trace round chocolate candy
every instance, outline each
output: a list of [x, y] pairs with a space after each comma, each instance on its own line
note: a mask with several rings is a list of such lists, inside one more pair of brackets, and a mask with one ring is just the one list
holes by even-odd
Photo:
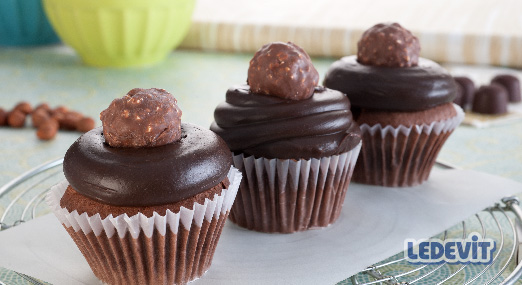
[[309, 98], [314, 94], [314, 88], [318, 85], [319, 79], [319, 74], [313, 65], [309, 56], [302, 48], [292, 43], [275, 42], [265, 45], [255, 53], [254, 57], [251, 59], [248, 74], [247, 82], [250, 86], [251, 91], [255, 93], [276, 96], [284, 99], [297, 100], [301, 100]]
[[491, 83], [499, 84], [503, 86], [507, 91], [509, 100], [509, 102], [520, 102], [521, 100], [521, 90], [520, 83], [519, 79], [515, 76], [507, 74], [499, 74], [492, 79]]
[[365, 31], [358, 43], [357, 61], [362, 64], [374, 66], [395, 67], [411, 67], [417, 65], [420, 51], [420, 45], [418, 39], [408, 30], [404, 28], [398, 23], [380, 23]]
[[472, 107], [472, 111], [477, 113], [488, 114], [503, 114], [507, 112], [508, 98], [508, 94], [506, 90], [503, 86], [496, 84], [482, 86], [476, 91], [473, 102]]
[[109, 107], [101, 112], [100, 116], [103, 126], [103, 131], [106, 143], [113, 147], [154, 147], [168, 144], [181, 139], [181, 117], [182, 113], [177, 105], [177, 101], [170, 93], [163, 89], [151, 88], [153, 89], [147, 89], [136, 88], [129, 91], [124, 97], [113, 100]]
[[457, 85], [461, 87], [462, 97], [461, 104], [459, 104], [460, 106], [464, 108], [472, 104], [475, 91], [476, 90], [474, 82], [469, 78], [464, 76], [457, 76], [453, 78], [457, 84]]

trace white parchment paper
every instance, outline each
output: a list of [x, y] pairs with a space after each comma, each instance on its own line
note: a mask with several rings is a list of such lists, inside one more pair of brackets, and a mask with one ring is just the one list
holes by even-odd
[[[244, 230], [228, 221], [219, 242], [210, 271], [192, 284], [331, 284], [345, 279], [370, 265], [402, 251], [404, 238], [418, 239], [433, 236], [463, 220], [486, 207], [491, 206], [501, 198], [522, 191], [522, 184], [506, 179], [474, 171], [434, 169], [428, 182], [420, 186], [409, 188], [387, 188], [354, 184], [350, 185], [344, 207], [339, 220], [328, 228], [292, 234], [266, 234]], [[0, 233], [0, 266], [24, 273], [54, 284], [100, 284], [91, 271], [80, 252], [56, 218], [51, 214]]]

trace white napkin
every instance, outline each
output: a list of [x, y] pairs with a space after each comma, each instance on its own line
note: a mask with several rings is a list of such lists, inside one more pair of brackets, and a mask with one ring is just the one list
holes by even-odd
[[[331, 284], [345, 279], [371, 265], [403, 250], [403, 243], [406, 238], [420, 239], [433, 236], [493, 204], [503, 197], [522, 191], [522, 184], [506, 179], [474, 171], [434, 169], [428, 182], [420, 186], [409, 188], [389, 188], [350, 184], [342, 215], [336, 223], [327, 228], [292, 234], [268, 234], [248, 231], [238, 227], [228, 221], [219, 242], [211, 268], [204, 276], [192, 284]], [[0, 266], [33, 276], [54, 284], [99, 284], [80, 252], [54, 216], [48, 215], [0, 233]]]

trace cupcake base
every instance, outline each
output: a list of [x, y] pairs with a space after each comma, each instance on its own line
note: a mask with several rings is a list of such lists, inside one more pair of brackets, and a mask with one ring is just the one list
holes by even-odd
[[241, 185], [234, 205], [230, 214], [230, 220], [240, 226], [252, 230], [271, 233], [290, 233], [328, 226], [336, 221], [340, 214], [355, 164], [361, 146], [360, 144], [349, 152], [319, 159], [300, 160], [255, 158], [251, 156], [246, 157], [242, 154], [234, 156], [234, 165], [242, 171], [245, 178]]
[[401, 125], [394, 127], [389, 125], [385, 126], [378, 124], [374, 125], [360, 124], [363, 144], [360, 156], [353, 174], [353, 182], [391, 187], [405, 187], [418, 185], [427, 180], [441, 148], [453, 131], [463, 119], [464, 113], [460, 107], [453, 105], [456, 112], [455, 116], [429, 124], [413, 125], [408, 127]]
[[241, 173], [232, 167], [227, 177], [231, 186], [201, 203], [194, 202], [191, 210], [182, 206], [177, 212], [168, 211], [161, 215], [155, 212], [149, 217], [141, 213], [130, 216], [124, 213], [113, 218], [112, 214], [102, 218], [99, 213], [92, 215], [85, 213], [79, 214], [77, 210], [70, 211], [60, 206], [60, 202], [69, 184], [67, 180], [52, 188], [46, 199], [53, 212], [73, 239], [84, 256], [96, 277], [108, 284], [183, 284], [202, 276], [209, 269], [221, 233], [237, 193], [241, 179]]
[[152, 237], [148, 237], [141, 233], [137, 240], [128, 233], [122, 238], [116, 235], [109, 238], [105, 235], [96, 236], [93, 232], [86, 235], [82, 232], [75, 232], [72, 227], [64, 227], [72, 238], [86, 259], [96, 277], [107, 284], [184, 284], [203, 275], [210, 267], [217, 243], [227, 217], [228, 213], [210, 222], [204, 220], [200, 227], [193, 223], [188, 231], [180, 224], [177, 234], [161, 235], [157, 230], [153, 231]]

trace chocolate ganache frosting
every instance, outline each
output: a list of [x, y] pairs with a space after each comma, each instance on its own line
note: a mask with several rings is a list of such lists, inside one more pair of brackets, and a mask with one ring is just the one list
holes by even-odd
[[79, 193], [100, 202], [117, 206], [151, 206], [177, 202], [195, 195], [216, 185], [225, 178], [232, 164], [232, 158], [226, 143], [213, 132], [187, 123], [181, 123], [181, 139], [172, 143], [155, 147], [133, 148], [112, 147], [106, 143], [101, 127], [92, 130], [83, 135], [70, 147], [65, 156], [63, 165], [65, 177], [73, 188]]
[[380, 67], [360, 64], [355, 56], [347, 56], [333, 63], [325, 75], [324, 86], [346, 93], [353, 107], [394, 111], [419, 111], [428, 109], [454, 100], [457, 90], [454, 80], [448, 72], [436, 63], [428, 59], [420, 58], [417, 66], [407, 67]]
[[238, 85], [230, 88], [226, 95], [226, 101], [217, 106], [214, 115], [215, 120], [211, 126], [211, 130], [217, 133], [225, 140], [232, 151], [265, 158], [298, 159], [318, 158], [342, 153], [350, 150], [360, 143], [361, 138], [359, 126], [353, 121], [350, 109], [350, 101], [340, 92], [322, 87], [316, 87], [312, 96], [303, 100], [293, 100], [285, 99], [274, 96], [252, 93], [248, 85]]

